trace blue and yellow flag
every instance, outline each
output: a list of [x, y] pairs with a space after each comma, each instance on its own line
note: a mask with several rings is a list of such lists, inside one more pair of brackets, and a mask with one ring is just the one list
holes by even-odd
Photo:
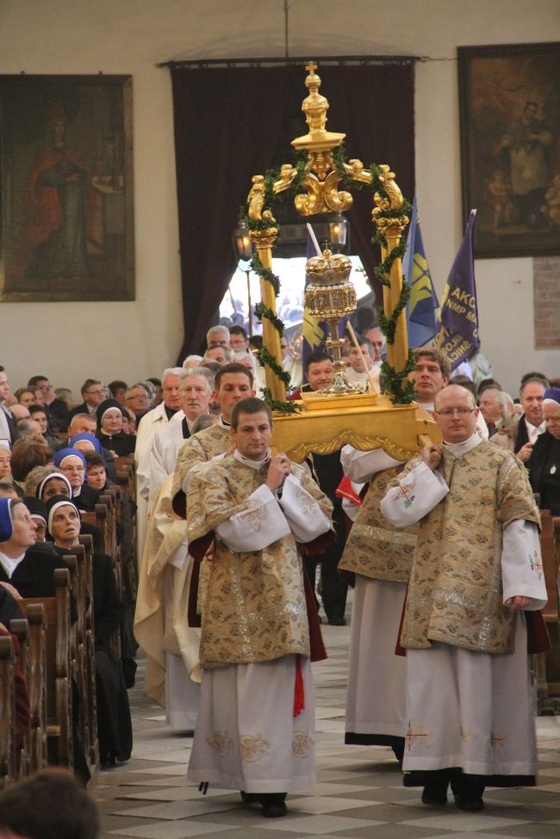
[[402, 265], [403, 273], [411, 287], [411, 293], [407, 308], [407, 318], [408, 340], [410, 347], [415, 348], [424, 345], [433, 339], [438, 331], [438, 326], [436, 314], [439, 304], [433, 285], [424, 249], [421, 231], [418, 217], [417, 202], [414, 198], [406, 249]]
[[441, 309], [440, 327], [436, 341], [436, 345], [448, 359], [453, 370], [459, 363], [470, 358], [480, 347], [480, 340], [478, 332], [478, 315], [474, 266], [473, 239], [476, 210], [471, 210], [465, 234], [450, 271], [444, 291]]

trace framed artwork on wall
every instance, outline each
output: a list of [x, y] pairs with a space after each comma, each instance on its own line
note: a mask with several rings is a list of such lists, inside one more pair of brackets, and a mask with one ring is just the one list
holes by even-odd
[[480, 258], [496, 258], [560, 254], [560, 42], [500, 46], [458, 47], [458, 58], [463, 213], [465, 225], [470, 209], [478, 209], [475, 236], [475, 257]]
[[0, 75], [0, 298], [1, 302], [112, 301], [134, 299], [134, 242], [132, 134], [132, 77], [99, 74], [94, 76], [38, 75]]

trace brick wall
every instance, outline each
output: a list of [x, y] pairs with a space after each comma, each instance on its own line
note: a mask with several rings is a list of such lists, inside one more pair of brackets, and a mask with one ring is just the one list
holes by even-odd
[[540, 257], [533, 260], [534, 278], [533, 282], [535, 349], [555, 349], [560, 348], [560, 257]]

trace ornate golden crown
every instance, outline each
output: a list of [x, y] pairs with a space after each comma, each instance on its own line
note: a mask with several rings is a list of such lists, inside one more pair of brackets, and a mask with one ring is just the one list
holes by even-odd
[[352, 264], [350, 258], [342, 254], [337, 254], [333, 255], [331, 251], [326, 249], [321, 256], [311, 257], [306, 264], [306, 272], [309, 282], [314, 285], [334, 285], [347, 283], [352, 269]]

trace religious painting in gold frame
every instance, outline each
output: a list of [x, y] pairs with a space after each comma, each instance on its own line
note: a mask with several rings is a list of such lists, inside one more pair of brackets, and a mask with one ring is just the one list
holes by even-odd
[[2, 117], [0, 128], [0, 300], [4, 302], [99, 301], [134, 300], [133, 170], [132, 165], [132, 77], [101, 75], [94, 76], [38, 75], [0, 76], [0, 106]]
[[458, 48], [460, 121], [464, 223], [468, 218], [470, 210], [476, 208], [475, 253], [477, 258], [501, 258], [560, 254], [560, 43], [524, 44]]

